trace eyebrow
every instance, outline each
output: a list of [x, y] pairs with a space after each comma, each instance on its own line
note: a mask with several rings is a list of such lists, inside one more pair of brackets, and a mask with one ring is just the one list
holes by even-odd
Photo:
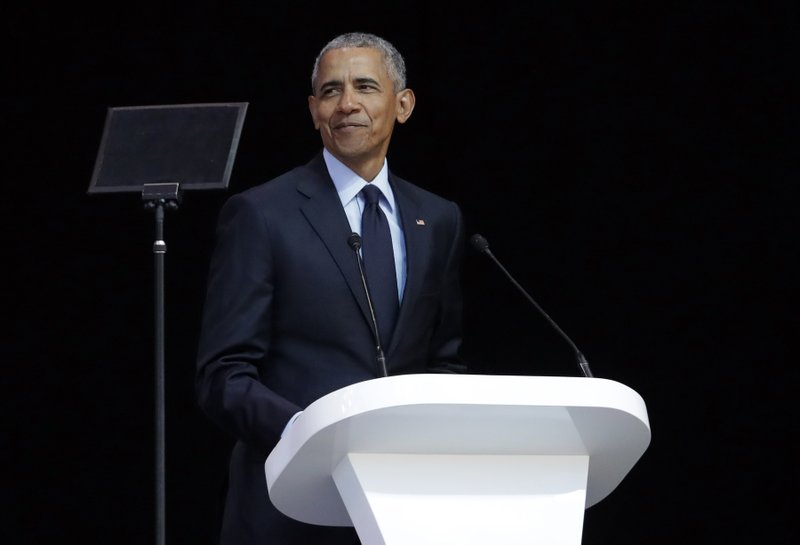
[[[340, 80], [331, 80], [327, 81], [320, 85], [319, 90], [320, 93], [326, 90], [333, 88], [338, 88], [343, 86], [343, 82]], [[354, 85], [372, 84], [376, 86], [381, 87], [380, 82], [370, 77], [358, 77], [354, 79]]]
[[318, 90], [319, 92], [323, 92], [325, 90], [330, 88], [341, 87], [342, 84], [341, 81], [336, 80], [332, 80], [323, 83], [320, 85]]
[[359, 77], [361, 78], [357, 78], [353, 81], [357, 84], [373, 84], [379, 87], [380, 87], [380, 82], [370, 77]]

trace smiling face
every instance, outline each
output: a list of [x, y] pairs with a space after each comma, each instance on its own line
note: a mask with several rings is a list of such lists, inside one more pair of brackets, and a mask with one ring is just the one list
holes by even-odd
[[414, 93], [408, 88], [396, 93], [380, 52], [376, 49], [356, 47], [329, 50], [321, 59], [314, 95], [310, 96], [308, 102], [315, 128], [320, 131], [324, 146], [334, 156], [367, 181], [371, 181], [380, 170], [387, 152], [395, 122], [403, 123], [410, 117], [415, 101]]

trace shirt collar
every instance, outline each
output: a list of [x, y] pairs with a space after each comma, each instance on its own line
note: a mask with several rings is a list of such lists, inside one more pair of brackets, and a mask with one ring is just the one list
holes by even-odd
[[[336, 158], [327, 150], [327, 149], [323, 149], [323, 156], [329, 173], [332, 179], [343, 206], [347, 206], [359, 193], [368, 182], [366, 181]], [[395, 211], [395, 200], [390, 186], [388, 180], [388, 163], [385, 158], [383, 166], [371, 184], [378, 187], [382, 192], [388, 203], [391, 212]]]

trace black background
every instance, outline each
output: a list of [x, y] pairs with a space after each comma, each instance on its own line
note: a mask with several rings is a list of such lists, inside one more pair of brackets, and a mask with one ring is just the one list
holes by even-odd
[[[789, 346], [795, 335], [797, 120], [796, 2], [539, 2], [526, 6], [496, 1], [471, 8], [422, 2], [239, 3], [209, 1], [182, 5], [127, 3], [86, 8], [9, 8], [4, 18], [4, 218], [3, 483], [3, 543], [146, 543], [154, 541], [154, 219], [137, 194], [86, 195], [108, 107], [219, 102], [250, 103], [228, 191], [189, 191], [165, 224], [167, 542], [212, 545], [218, 519], [229, 439], [205, 420], [195, 405], [192, 387], [195, 346], [216, 213], [227, 195], [257, 184], [308, 160], [321, 146], [306, 107], [312, 61], [323, 43], [341, 31], [362, 30], [384, 35], [404, 53], [418, 102], [411, 120], [396, 130], [388, 161], [395, 172], [462, 204], [470, 231], [486, 235], [493, 252], [586, 355], [596, 376], [616, 380], [636, 390], [647, 403], [653, 440], [640, 461], [612, 495], [586, 511], [583, 543], [789, 543], [798, 477], [790, 441], [797, 431], [790, 411], [799, 374]], [[484, 256], [469, 254], [465, 271], [467, 354], [476, 373], [579, 375], [569, 347]]]

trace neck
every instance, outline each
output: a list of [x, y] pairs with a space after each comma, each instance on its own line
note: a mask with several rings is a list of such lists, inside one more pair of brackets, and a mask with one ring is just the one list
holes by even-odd
[[375, 158], [369, 158], [367, 159], [355, 157], [343, 157], [332, 153], [339, 161], [350, 169], [367, 182], [373, 181], [380, 172], [383, 167], [385, 159], [385, 155]]

